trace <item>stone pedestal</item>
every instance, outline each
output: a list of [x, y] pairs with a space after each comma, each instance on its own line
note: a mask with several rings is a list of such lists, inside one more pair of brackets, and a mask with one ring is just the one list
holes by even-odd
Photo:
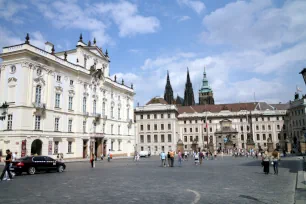
[[306, 142], [300, 142], [301, 151], [302, 153], [306, 153]]
[[255, 143], [248, 143], [247, 142], [246, 147], [248, 151], [252, 149], [254, 150], [255, 148]]
[[182, 154], [184, 151], [184, 145], [181, 139], [179, 139], [177, 143], [177, 151], [176, 149], [177, 153], [179, 150]]
[[290, 153], [291, 153], [292, 147], [292, 145], [289, 141], [287, 144], [287, 152]]
[[267, 151], [269, 152], [273, 152], [274, 151], [273, 144], [272, 142], [268, 142], [267, 145]]

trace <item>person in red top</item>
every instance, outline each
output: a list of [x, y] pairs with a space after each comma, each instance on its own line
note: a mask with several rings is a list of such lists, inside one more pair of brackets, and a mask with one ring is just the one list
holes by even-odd
[[11, 180], [12, 178], [12, 176], [10, 170], [10, 164], [12, 160], [12, 155], [10, 151], [11, 150], [6, 150], [6, 154], [7, 154], [5, 161], [4, 159], [5, 165], [5, 166], [1, 175], [0, 180], [2, 181], [3, 178], [6, 172], [8, 173], [9, 179], [6, 180]]

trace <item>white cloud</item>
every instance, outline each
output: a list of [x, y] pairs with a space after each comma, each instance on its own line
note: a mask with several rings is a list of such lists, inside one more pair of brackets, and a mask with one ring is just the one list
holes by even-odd
[[23, 23], [23, 20], [19, 17], [15, 15], [17, 14], [23, 10], [27, 9], [27, 6], [24, 4], [20, 3], [16, 3], [12, 1], [10, 1], [0, 0], [0, 18], [3, 18], [8, 21], [11, 22], [18, 24]]
[[121, 1], [118, 3], [103, 3], [95, 5], [97, 13], [101, 13], [103, 14], [110, 13], [112, 18], [119, 28], [119, 36], [123, 37], [128, 36], [132, 36], [138, 34], [152, 33], [156, 32], [160, 25], [159, 20], [155, 17], [150, 16], [148, 17], [142, 16], [138, 14], [138, 9], [136, 5], [126, 1]]
[[188, 16], [181, 16], [178, 20], [178, 22], [186, 21], [192, 19]]
[[184, 5], [189, 7], [195, 11], [195, 12], [199, 14], [206, 8], [204, 3], [202, 1], [194, 0], [178, 0], [176, 1], [180, 4], [178, 5]]
[[251, 48], [262, 49], [277, 49], [289, 43], [295, 43], [306, 38], [306, 30], [304, 29], [306, 25], [306, 12], [305, 14], [306, 6], [305, 1], [286, 1], [282, 8], [276, 8], [273, 4], [271, 0], [252, 0], [250, 1], [238, 1], [228, 4], [224, 7], [216, 10], [205, 16], [203, 21], [206, 31], [202, 33], [202, 39], [207, 43], [213, 43], [228, 44], [240, 48], [247, 49]]
[[128, 51], [131, 53], [135, 53], [136, 54], [140, 53], [140, 50], [138, 49], [129, 49]]
[[37, 47], [42, 48], [40, 49], [44, 49], [45, 43], [47, 41], [43, 36], [40, 31], [36, 31], [30, 34], [32, 36], [30, 36], [31, 38], [30, 43]]

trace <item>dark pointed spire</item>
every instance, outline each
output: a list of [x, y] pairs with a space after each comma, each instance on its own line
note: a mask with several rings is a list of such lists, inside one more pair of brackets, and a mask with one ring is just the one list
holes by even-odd
[[95, 37], [93, 41], [94, 45], [96, 45], [96, 39]]
[[195, 105], [194, 96], [194, 94], [191, 81], [190, 79], [189, 70], [187, 66], [187, 78], [185, 86], [184, 98], [184, 102], [183, 104], [184, 106], [188, 106]]
[[88, 42], [88, 46], [91, 46], [91, 41], [89, 40]]
[[131, 83], [131, 89], [133, 89], [133, 83]]
[[28, 32], [25, 39], [26, 39], [25, 43], [27, 44], [30, 44], [29, 39], [30, 41], [30, 39]]
[[78, 43], [79, 42], [84, 42], [82, 41], [83, 37], [82, 39], [82, 34], [81, 32], [79, 39]]
[[105, 57], [108, 57], [108, 52], [106, 48]]
[[64, 55], [64, 60], [67, 61], [67, 52], [65, 50]]
[[115, 83], [117, 79], [117, 78], [115, 74], [114, 79]]
[[122, 85], [124, 85], [124, 80], [122, 78]]
[[168, 104], [173, 104], [174, 100], [173, 95], [173, 91], [170, 81], [169, 73], [167, 70], [167, 78], [164, 94], [164, 100], [167, 101]]
[[55, 51], [54, 45], [53, 45], [51, 50], [51, 54], [54, 55]]

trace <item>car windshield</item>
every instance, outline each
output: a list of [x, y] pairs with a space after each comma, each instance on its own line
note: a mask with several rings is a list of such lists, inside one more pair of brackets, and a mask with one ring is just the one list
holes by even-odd
[[29, 159], [29, 157], [22, 157], [17, 160], [19, 160], [24, 161]]

